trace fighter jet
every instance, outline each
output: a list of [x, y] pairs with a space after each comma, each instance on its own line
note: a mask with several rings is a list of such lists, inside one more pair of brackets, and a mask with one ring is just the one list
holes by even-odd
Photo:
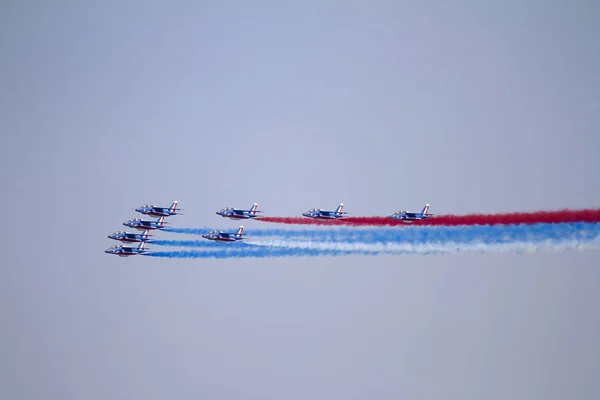
[[141, 231], [150, 230], [165, 229], [166, 222], [164, 222], [164, 216], [157, 219], [157, 221], [153, 221], [143, 220], [139, 218], [135, 218], [127, 221], [122, 224], [128, 227], [137, 229]]
[[206, 234], [202, 235], [203, 238], [220, 242], [233, 242], [244, 239], [242, 236], [243, 228], [245, 228], [241, 225], [237, 233], [232, 233], [214, 230], [209, 232]]
[[248, 210], [236, 209], [231, 207], [227, 207], [220, 210], [216, 212], [216, 214], [225, 217], [229, 218], [233, 220], [238, 219], [249, 219], [256, 218], [258, 213], [263, 211], [257, 211], [258, 204], [254, 203], [252, 207]]
[[146, 242], [150, 240], [149, 230], [147, 229], [141, 234], [132, 233], [123, 231], [117, 231], [109, 235], [108, 234], [108, 238], [120, 241], [124, 243], [142, 242]]
[[302, 214], [303, 216], [311, 218], [327, 220], [328, 219], [335, 219], [342, 218], [344, 214], [349, 214], [346, 212], [342, 212], [344, 205], [342, 202], [338, 206], [335, 211], [328, 211], [320, 209], [316, 209], [314, 208], [309, 210]]
[[141, 254], [146, 252], [145, 247], [146, 242], [142, 242], [136, 247], [130, 247], [121, 245], [117, 245], [113, 246], [105, 251], [105, 253], [117, 255], [121, 257], [126, 257]]
[[415, 221], [426, 219], [432, 216], [434, 214], [429, 214], [429, 204], [426, 204], [420, 213], [414, 212], [409, 212], [405, 210], [398, 211], [389, 216], [389, 218], [394, 219], [401, 220], [406, 223], [412, 223]]
[[169, 208], [165, 207], [161, 207], [154, 205], [147, 204], [142, 206], [135, 209], [135, 211], [141, 213], [145, 215], [156, 217], [160, 217], [162, 216], [167, 217], [173, 215], [182, 215], [176, 211], [182, 211], [177, 209], [178, 202], [175, 200]]

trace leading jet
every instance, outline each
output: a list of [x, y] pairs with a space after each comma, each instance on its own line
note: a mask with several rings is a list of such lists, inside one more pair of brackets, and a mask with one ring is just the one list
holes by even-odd
[[215, 213], [220, 216], [229, 218], [233, 220], [240, 219], [250, 219], [258, 217], [257, 213], [263, 212], [261, 211], [257, 211], [258, 203], [254, 203], [252, 207], [248, 210], [236, 209], [231, 207], [227, 207], [220, 210]]
[[142, 206], [135, 209], [135, 211], [145, 215], [156, 217], [160, 217], [162, 216], [167, 217], [173, 215], [182, 215], [176, 211], [180, 211], [182, 210], [177, 210], [178, 202], [175, 200], [170, 207], [161, 207], [154, 205], [147, 204]]
[[117, 255], [121, 257], [126, 257], [134, 255], [138, 255], [147, 252], [145, 248], [146, 242], [142, 242], [136, 247], [130, 247], [121, 245], [117, 245], [113, 246], [105, 251], [105, 253]]
[[221, 242], [233, 242], [244, 239], [242, 236], [244, 226], [240, 226], [237, 233], [232, 233], [214, 230], [202, 235], [203, 238], [210, 240]]
[[108, 238], [120, 241], [124, 243], [145, 242], [150, 241], [149, 237], [152, 235], [149, 235], [150, 230], [145, 230], [142, 234], [130, 233], [131, 232], [118, 231], [108, 235]]
[[435, 214], [429, 214], [429, 204], [426, 204], [423, 209], [419, 212], [409, 212], [404, 210], [395, 212], [388, 217], [392, 219], [401, 220], [406, 223], [412, 223], [419, 220], [423, 220], [429, 218]]
[[135, 218], [127, 221], [122, 224], [128, 227], [137, 229], [141, 231], [150, 230], [156, 230], [165, 229], [166, 222], [164, 222], [164, 216], [163, 216], [154, 221], [143, 220], [139, 218]]
[[335, 219], [342, 218], [344, 215], [349, 213], [342, 211], [345, 204], [341, 203], [338, 206], [335, 211], [328, 211], [320, 209], [316, 209], [314, 208], [309, 210], [302, 214], [303, 216], [311, 218], [327, 220], [330, 219]]

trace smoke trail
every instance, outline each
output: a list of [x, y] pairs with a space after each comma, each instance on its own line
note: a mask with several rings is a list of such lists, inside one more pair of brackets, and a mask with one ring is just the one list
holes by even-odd
[[257, 241], [251, 243], [260, 246], [326, 250], [337, 250], [361, 252], [366, 251], [379, 254], [397, 254], [412, 253], [429, 254], [455, 252], [519, 251], [543, 249], [586, 248], [594, 248], [600, 246], [600, 224], [547, 224], [508, 226], [492, 226], [449, 228], [422, 228], [400, 231], [389, 230], [390, 234], [381, 234], [380, 230], [364, 231], [368, 236], [351, 239], [347, 237], [343, 238], [344, 231], [337, 231], [341, 234], [337, 239], [346, 239], [334, 241], [312, 240], [305, 241], [283, 240]]
[[553, 223], [563, 223], [586, 222], [591, 223], [600, 222], [600, 209], [593, 209], [571, 210], [566, 210], [509, 213], [495, 214], [440, 215], [408, 224], [399, 220], [394, 220], [384, 216], [362, 217], [346, 217], [334, 220], [319, 220], [303, 217], [260, 217], [255, 220], [266, 222], [286, 224], [315, 225], [324, 225], [333, 226], [337, 225], [358, 226], [404, 226], [408, 225], [445, 226], [476, 225], [497, 225], [520, 224]]
[[576, 240], [552, 240], [500, 243], [496, 244], [474, 243], [469, 244], [452, 242], [419, 244], [401, 243], [370, 244], [360, 243], [350, 243], [275, 241], [255, 244], [260, 248], [249, 251], [234, 250], [212, 251], [182, 251], [156, 252], [142, 255], [153, 257], [174, 258], [200, 258], [204, 259], [247, 258], [302, 257], [331, 256], [358, 255], [395, 255], [412, 254], [429, 255], [467, 253], [510, 252], [527, 253], [532, 253], [544, 251], [562, 251], [572, 249], [582, 250], [587, 249], [600, 249], [600, 237], [584, 241]]
[[224, 243], [212, 241], [204, 240], [151, 240], [148, 244], [159, 246], [187, 247], [216, 249], [235, 248], [243, 248], [249, 246], [247, 243], [239, 242], [241, 241]]
[[245, 243], [236, 242], [228, 244], [209, 242], [205, 240], [173, 241], [157, 241], [156, 245], [188, 247], [217, 248], [230, 248], [225, 246], [237, 246], [252, 245], [258, 240], [271, 237], [278, 237], [284, 240], [305, 239], [311, 241], [377, 243], [410, 243], [414, 244], [425, 243], [453, 242], [466, 243], [477, 241], [488, 243], [499, 243], [519, 241], [545, 240], [549, 239], [558, 240], [583, 240], [595, 237], [600, 235], [600, 224], [576, 223], [572, 224], [556, 224], [473, 226], [445, 227], [417, 227], [410, 229], [378, 228], [339, 228], [304, 230], [259, 230], [253, 231]]
[[275, 248], [261, 247], [257, 246], [255, 249], [247, 251], [233, 250], [211, 251], [170, 251], [146, 253], [141, 255], [153, 257], [172, 258], [228, 259], [231, 258], [258, 258], [299, 257], [334, 256], [338, 256], [354, 254], [369, 254], [372, 252], [361, 252], [332, 249], [303, 249], [284, 247]]
[[261, 238], [275, 236], [291, 239], [302, 238], [323, 241], [349, 241], [372, 242], [389, 242], [408, 241], [413, 242], [457, 240], [461, 241], [477, 239], [488, 240], [501, 236], [505, 237], [509, 240], [529, 240], [535, 235], [545, 238], [558, 238], [567, 235], [596, 235], [600, 233], [600, 224], [574, 223], [572, 224], [550, 224], [516, 225], [439, 227], [416, 227], [412, 229], [404, 229], [400, 230], [392, 228], [337, 228], [306, 230], [260, 230], [252, 231], [252, 238]]
[[163, 229], [163, 231], [168, 232], [187, 234], [197, 235], [201, 235], [206, 233], [214, 229], [215, 228], [210, 228], [207, 227], [203, 228], [169, 228]]
[[[157, 257], [182, 258], [246, 258], [318, 256], [401, 254], [444, 254], [466, 252], [504, 252], [508, 251], [527, 252], [554, 250], [600, 248], [600, 224], [546, 224], [507, 226], [440, 227], [422, 227], [408, 230], [380, 229], [333, 229], [336, 241], [324, 241], [322, 232], [306, 231], [302, 233], [318, 233], [317, 237], [302, 241], [286, 238], [279, 240], [253, 240], [243, 244], [233, 243], [226, 245], [203, 241], [164, 241], [167, 245], [179, 244], [191, 246], [206, 246], [207, 251], [188, 251], [154, 252], [146, 255]], [[212, 250], [220, 246], [220, 251]]]
[[443, 242], [458, 242], [465, 243], [475, 241], [490, 243], [541, 240], [551, 239], [556, 240], [563, 240], [568, 239], [581, 240], [595, 237], [600, 235], [600, 224], [575, 223], [577, 224], [554, 224], [479, 226], [440, 227], [416, 227], [412, 229], [401, 230], [391, 229], [363, 230], [332, 230], [325, 235], [318, 234], [308, 238], [312, 240], [325, 240], [345, 242], [379, 243], [384, 242], [422, 243]]
[[600, 249], [600, 236], [589, 240], [576, 240], [572, 239], [562, 240], [555, 240], [551, 239], [538, 241], [510, 242], [489, 244], [481, 242], [463, 243], [454, 242], [438, 243], [378, 243], [374, 244], [358, 243], [318, 242], [284, 241], [273, 241], [257, 244], [271, 247], [291, 249], [296, 249], [300, 251], [343, 251], [349, 254], [379, 255], [388, 254], [421, 254], [425, 255], [434, 254], [471, 253], [506, 252], [524, 252], [561, 251], [571, 249]]

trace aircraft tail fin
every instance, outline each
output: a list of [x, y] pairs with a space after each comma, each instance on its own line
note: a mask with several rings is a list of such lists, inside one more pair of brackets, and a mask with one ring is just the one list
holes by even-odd
[[178, 202], [176, 199], [172, 204], [169, 209], [170, 212], [175, 212], [177, 208], [178, 204]]
[[429, 206], [428, 202], [424, 207], [421, 212], [422, 215], [428, 215], [429, 211], [430, 204]]
[[252, 207], [251, 207], [249, 211], [251, 213], [249, 214], [255, 215], [257, 211], [258, 203], [254, 203]]
[[164, 221], [165, 217], [163, 216], [162, 216], [157, 219], [157, 222], [159, 226], [164, 226]]
[[243, 225], [241, 225], [236, 235], [236, 236], [241, 238], [242, 237], [243, 229], [244, 229]]
[[138, 250], [144, 250], [145, 248], [146, 242], [142, 241], [144, 242], [141, 242], [138, 246]]
[[146, 239], [150, 236], [149, 235], [150, 230], [146, 230], [142, 233], [141, 237]]
[[337, 208], [336, 207], [335, 213], [337, 214], [341, 214], [344, 206], [343, 202], [342, 204], [341, 202]]

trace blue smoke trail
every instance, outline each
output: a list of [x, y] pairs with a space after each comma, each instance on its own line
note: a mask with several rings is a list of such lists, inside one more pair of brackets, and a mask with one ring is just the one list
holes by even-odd
[[221, 251], [170, 251], [146, 253], [141, 255], [153, 257], [172, 258], [194, 258], [211, 259], [250, 258], [292, 257], [290, 256], [300, 257], [304, 256], [308, 257], [325, 256], [339, 256], [355, 254], [374, 254], [377, 252], [363, 251], [359, 252], [353, 251], [332, 249], [332, 250], [307, 249], [287, 248], [282, 247], [278, 248], [272, 248], [256, 246], [254, 249], [241, 251], [239, 250], [230, 250], [226, 249]]
[[[525, 225], [467, 226], [455, 227], [415, 227], [372, 229], [334, 228], [303, 230], [288, 230], [274, 229], [253, 231], [251, 236], [264, 239], [224, 244], [204, 240], [172, 241], [155, 241], [156, 245], [194, 247], [212, 251], [170, 251], [148, 253], [147, 256], [174, 258], [245, 258], [321, 256], [400, 254], [445, 254], [465, 252], [496, 252], [501, 251], [530, 252], [534, 251], [595, 248], [600, 247], [600, 223], [578, 223]], [[263, 240], [272, 236], [282, 236], [277, 240]], [[204, 233], [212, 228], [197, 229], [197, 233]], [[185, 233], [190, 233], [192, 229], [185, 229]], [[296, 242], [292, 239], [305, 239]]]
[[[274, 229], [253, 231], [246, 245], [252, 243], [254, 238], [264, 238], [274, 236], [280, 236], [283, 240], [302, 239], [321, 242], [354, 243], [400, 243], [415, 244], [452, 242], [459, 243], [469, 243], [476, 242], [492, 244], [544, 240], [586, 240], [600, 235], [600, 223], [566, 223], [558, 224], [514, 225], [443, 227], [406, 227], [398, 229], [391, 228], [377, 229], [341, 229], [331, 228], [323, 230], [290, 230]], [[187, 241], [174, 241], [158, 241], [154, 244], [161, 245], [188, 247], [201, 247], [222, 246], [223, 244], [197, 240]], [[234, 245], [242, 245], [241, 242]]]
[[361, 243], [309, 242], [276, 241], [259, 245], [248, 250], [234, 249], [225, 249], [221, 251], [170, 251], [141, 254], [146, 256], [170, 258], [213, 258], [217, 259], [234, 258], [308, 257], [325, 256], [368, 255], [392, 255], [412, 254], [429, 255], [467, 253], [511, 252], [525, 253], [574, 249], [600, 249], [600, 236], [593, 239], [577, 240], [549, 240], [490, 244], [480, 243], [431, 243], [427, 244], [389, 243], [384, 244], [380, 243], [370, 244]]

